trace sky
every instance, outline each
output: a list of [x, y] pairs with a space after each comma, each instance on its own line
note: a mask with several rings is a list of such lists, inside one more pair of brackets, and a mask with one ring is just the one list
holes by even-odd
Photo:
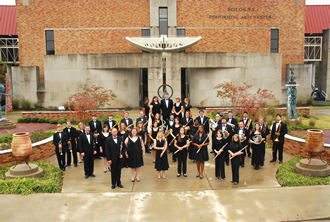
[[[306, 0], [306, 5], [330, 5], [330, 0]], [[15, 5], [15, 0], [0, 0], [0, 5]]]

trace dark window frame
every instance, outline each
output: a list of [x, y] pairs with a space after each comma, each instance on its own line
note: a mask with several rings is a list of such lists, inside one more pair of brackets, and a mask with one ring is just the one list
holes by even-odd
[[[166, 7], [159, 7], [159, 36], [163, 35], [167, 35], [168, 37], [168, 8]], [[160, 11], [165, 10], [166, 8], [166, 15]]]
[[54, 36], [54, 30], [45, 30], [45, 34], [46, 48], [46, 55], [55, 55], [55, 51]]
[[271, 29], [271, 33], [270, 48], [270, 52], [273, 53], [279, 53], [279, 29]]

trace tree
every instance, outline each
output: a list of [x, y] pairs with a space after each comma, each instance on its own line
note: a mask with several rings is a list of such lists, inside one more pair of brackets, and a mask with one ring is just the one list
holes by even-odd
[[5, 78], [6, 80], [5, 74], [7, 73], [7, 69], [6, 69], [7, 67], [5, 63], [2, 63], [0, 60], [0, 83], [5, 83]]
[[115, 99], [117, 97], [116, 96], [112, 90], [104, 90], [103, 87], [98, 87], [94, 85], [90, 87], [89, 87], [85, 84], [80, 86], [80, 87], [83, 91], [84, 92], [74, 94], [69, 97], [67, 102], [66, 104], [67, 108], [71, 111], [76, 121], [81, 121], [85, 123], [87, 123], [90, 118], [89, 110], [94, 110], [102, 108], [106, 105], [110, 106], [110, 101]]

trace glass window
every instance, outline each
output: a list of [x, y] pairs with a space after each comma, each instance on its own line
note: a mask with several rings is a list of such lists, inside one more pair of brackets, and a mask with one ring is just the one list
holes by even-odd
[[167, 7], [163, 7], [165, 8], [159, 8], [159, 35], [168, 35], [168, 14]]
[[271, 53], [278, 53], [279, 51], [279, 30], [277, 29], [271, 29]]
[[150, 29], [142, 29], [142, 37], [150, 37]]
[[46, 41], [46, 54], [49, 55], [53, 55], [55, 54], [54, 39], [54, 31], [52, 30], [47, 30], [45, 31]]
[[177, 37], [185, 37], [185, 29], [177, 29]]

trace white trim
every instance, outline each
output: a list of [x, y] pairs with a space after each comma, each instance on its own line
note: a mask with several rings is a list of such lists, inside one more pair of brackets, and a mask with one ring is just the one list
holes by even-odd
[[[285, 137], [287, 139], [292, 140], [298, 142], [305, 143], [305, 141], [307, 140], [296, 137], [286, 134]], [[326, 148], [330, 148], [330, 144], [324, 143], [324, 147]]]
[[[63, 113], [68, 113], [77, 112], [75, 111], [46, 111], [44, 112], [37, 111], [33, 112], [20, 112], [23, 114], [45, 114], [52, 113], [56, 114]], [[90, 110], [87, 112], [108, 112], [121, 111], [125, 111], [125, 109], [108, 109], [106, 110]]]

